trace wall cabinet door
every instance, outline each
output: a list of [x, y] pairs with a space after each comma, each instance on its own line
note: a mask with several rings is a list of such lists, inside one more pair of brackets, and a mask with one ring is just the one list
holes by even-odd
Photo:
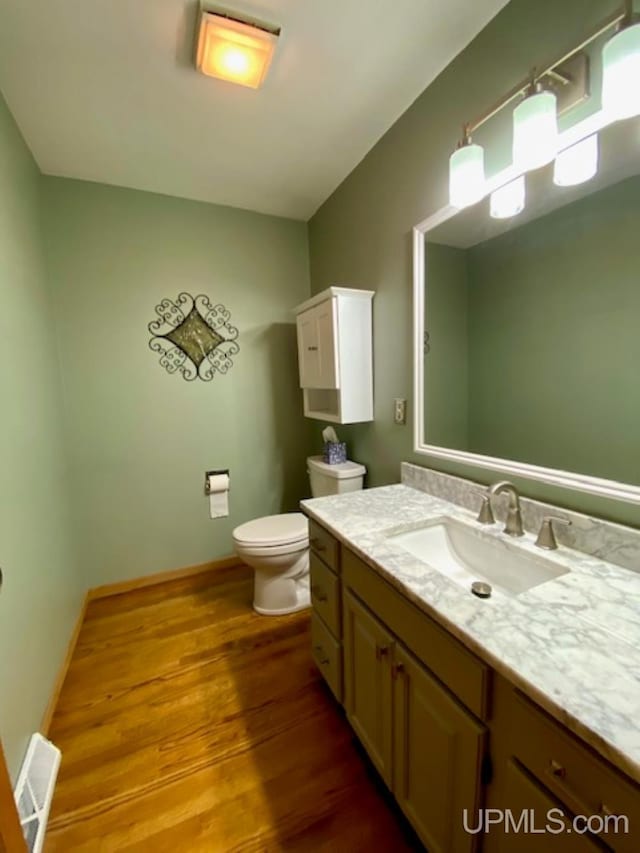
[[318, 387], [319, 369], [319, 357], [318, 330], [315, 318], [315, 311], [312, 309], [297, 316], [297, 332], [300, 387], [305, 388], [313, 388]]
[[344, 658], [344, 683], [345, 709], [350, 722], [377, 769], [390, 788], [392, 784], [392, 693], [391, 666], [394, 644], [392, 636], [350, 592], [346, 590], [344, 597], [343, 630]]
[[420, 663], [401, 646], [396, 645], [394, 656], [394, 792], [398, 802], [431, 853], [462, 853], [473, 850], [478, 837], [466, 832], [463, 823], [463, 810], [467, 808], [470, 822], [475, 820], [479, 804], [481, 764], [485, 747], [486, 729], [460, 705]]
[[334, 300], [329, 300], [315, 308], [316, 316], [319, 353], [319, 369], [318, 388], [335, 389], [339, 386], [337, 371], [337, 336], [335, 326], [336, 321]]
[[338, 385], [337, 357], [336, 352], [337, 341], [336, 330], [336, 315], [334, 301], [330, 299], [304, 312], [297, 317], [298, 353], [299, 359], [300, 387], [310, 389], [336, 389]]

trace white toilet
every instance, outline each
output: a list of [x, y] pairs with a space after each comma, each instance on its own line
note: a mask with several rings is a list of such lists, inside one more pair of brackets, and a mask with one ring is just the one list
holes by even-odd
[[[245, 563], [253, 568], [255, 573], [253, 608], [262, 615], [282, 615], [294, 612], [310, 606], [309, 576], [309, 539], [307, 518], [301, 513], [289, 513], [258, 518], [240, 525], [232, 533], [236, 553]], [[317, 497], [339, 494], [361, 490], [366, 470], [364, 466], [351, 462], [329, 465], [320, 456], [307, 458], [312, 496]]]

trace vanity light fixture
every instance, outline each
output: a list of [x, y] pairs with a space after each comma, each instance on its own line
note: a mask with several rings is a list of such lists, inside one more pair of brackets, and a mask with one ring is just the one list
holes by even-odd
[[[600, 126], [615, 120], [640, 115], [640, 25], [634, 12], [634, 0], [623, 0], [623, 6], [600, 22], [577, 44], [565, 54], [535, 69], [474, 120], [465, 123], [465, 139], [450, 158], [450, 204], [459, 208], [477, 202], [482, 148], [470, 144], [470, 136], [514, 101], [521, 99], [513, 114], [513, 173], [522, 173], [544, 166], [556, 157], [559, 137], [557, 116], [589, 97], [589, 57], [585, 49], [614, 29], [618, 30], [603, 47], [602, 116], [604, 121]], [[560, 182], [572, 167], [573, 180], [577, 182], [577, 165], [569, 166], [571, 157], [583, 157], [581, 175], [590, 175], [590, 169], [597, 168], [597, 151], [594, 164], [593, 147], [597, 142], [588, 144], [580, 151], [562, 156], [556, 170]], [[472, 190], [464, 185], [468, 172], [475, 176]], [[482, 179], [484, 184], [484, 167], [482, 158]], [[591, 168], [587, 168], [587, 151]]]
[[462, 140], [450, 158], [449, 183], [449, 199], [452, 206], [461, 209], [475, 204], [481, 200], [485, 194], [484, 149], [479, 145], [473, 143], [467, 129], [464, 127]]
[[632, 16], [632, 3], [630, 3], [626, 23], [604, 46], [602, 53], [603, 70], [602, 75], [602, 107], [611, 121], [628, 118], [640, 115], [640, 23], [631, 24]]
[[539, 168], [551, 162], [557, 153], [558, 139], [557, 108], [557, 98], [553, 92], [543, 90], [540, 83], [532, 82], [529, 92], [513, 112], [513, 165], [519, 171], [524, 172]]
[[594, 177], [598, 168], [598, 134], [593, 134], [578, 142], [563, 151], [559, 152], [555, 160], [553, 181], [558, 186], [574, 186], [587, 181]]
[[520, 213], [524, 209], [525, 203], [525, 179], [524, 174], [520, 176], [501, 187], [493, 192], [490, 197], [490, 214], [492, 218], [501, 219], [510, 218]]
[[255, 89], [261, 86], [267, 74], [276, 46], [280, 29], [233, 17], [225, 12], [201, 8], [196, 58], [196, 66], [203, 74]]

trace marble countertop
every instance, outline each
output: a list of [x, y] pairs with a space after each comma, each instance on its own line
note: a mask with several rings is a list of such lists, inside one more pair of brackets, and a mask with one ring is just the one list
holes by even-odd
[[[392, 485], [359, 492], [302, 501], [302, 509], [336, 536], [384, 578], [473, 651], [555, 717], [636, 781], [640, 782], [640, 574], [562, 546], [550, 557], [571, 571], [515, 597], [495, 591], [490, 599], [478, 598], [392, 541], [389, 535], [411, 529], [440, 516], [456, 518], [474, 525], [474, 515], [469, 510], [404, 485]], [[525, 550], [541, 556], [530, 533], [514, 542]], [[483, 533], [505, 542], [501, 524], [482, 528]]]

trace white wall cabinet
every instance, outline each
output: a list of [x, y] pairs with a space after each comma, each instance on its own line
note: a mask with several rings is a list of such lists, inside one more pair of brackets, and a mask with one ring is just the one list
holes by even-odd
[[303, 391], [305, 416], [334, 423], [355, 423], [373, 420], [372, 314], [373, 292], [346, 288], [332, 287], [295, 308], [297, 331], [300, 386]]

